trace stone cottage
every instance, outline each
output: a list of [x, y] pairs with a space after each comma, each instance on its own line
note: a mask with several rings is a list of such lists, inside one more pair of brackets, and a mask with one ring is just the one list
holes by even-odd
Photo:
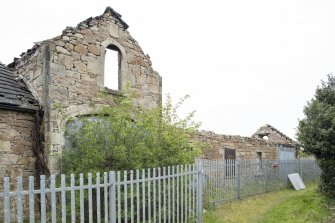
[[281, 132], [272, 126], [267, 124], [258, 129], [251, 137], [246, 137], [225, 135], [219, 134], [209, 131], [199, 131], [194, 138], [202, 142], [206, 145], [206, 149], [204, 149], [204, 157], [208, 159], [231, 159], [254, 160], [260, 160], [264, 159], [273, 160], [279, 160], [296, 159], [297, 143]]
[[[32, 151], [38, 142], [35, 142], [39, 131], [43, 141], [43, 151], [36, 150], [36, 154], [43, 155], [38, 164], [46, 163], [52, 174], [58, 171], [58, 156], [65, 144], [64, 134], [67, 122], [81, 116], [94, 114], [100, 106], [113, 105], [112, 98], [121, 96], [121, 91], [127, 87], [136, 94], [135, 102], [147, 107], [155, 106], [161, 103], [162, 93], [162, 80], [159, 74], [153, 70], [151, 60], [143, 51], [137, 42], [127, 30], [128, 26], [118, 13], [108, 6], [102, 15], [82, 21], [75, 27], [67, 27], [59, 36], [37, 43], [30, 49], [6, 67], [1, 65], [1, 87], [13, 83], [15, 90], [8, 89], [4, 98], [0, 98], [0, 104], [6, 107], [7, 99], [15, 98], [17, 110], [0, 108], [0, 131], [7, 132], [1, 134], [0, 143], [1, 159], [0, 168], [1, 178], [14, 168], [17, 173], [13, 175], [21, 175], [22, 171], [30, 171], [33, 176], [34, 153]], [[36, 118], [43, 112], [41, 130], [38, 130]], [[21, 160], [12, 154], [18, 154], [22, 157], [32, 157], [29, 162]], [[105, 97], [107, 93], [110, 97]]]

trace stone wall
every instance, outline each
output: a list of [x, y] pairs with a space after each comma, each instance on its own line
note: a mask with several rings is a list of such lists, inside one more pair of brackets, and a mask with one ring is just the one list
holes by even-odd
[[26, 52], [21, 54], [21, 59], [15, 58], [13, 63], [9, 65], [13, 69], [13, 74], [17, 76], [24, 81], [27, 86], [32, 93], [36, 100], [40, 103], [43, 101], [42, 97], [44, 96], [43, 92], [45, 88], [45, 76], [43, 75], [44, 71], [44, 56], [43, 52], [44, 48], [43, 49], [42, 43], [37, 43], [31, 49]]
[[[0, 109], [0, 193], [3, 189], [3, 183], [4, 177], [10, 177], [10, 184], [11, 190], [16, 189], [16, 179], [18, 176], [22, 176], [24, 190], [28, 190], [28, 176], [35, 176], [35, 171], [36, 157], [34, 153], [34, 138], [33, 140], [35, 125], [35, 118], [33, 114], [8, 110]], [[14, 198], [13, 196], [10, 203], [11, 207], [11, 220], [16, 221], [16, 214], [14, 211], [16, 208]], [[24, 213], [28, 213], [28, 201], [25, 196], [23, 199], [23, 209]], [[3, 203], [1, 199], [0, 206], [0, 219], [3, 219]]]
[[[57, 158], [65, 145], [64, 134], [67, 121], [77, 116], [93, 114], [103, 105], [113, 105], [113, 97], [120, 97], [121, 91], [126, 88], [135, 93], [135, 102], [147, 107], [157, 106], [161, 103], [162, 91], [162, 80], [158, 73], [153, 70], [150, 58], [143, 51], [137, 42], [127, 30], [128, 27], [113, 9], [108, 8], [101, 16], [90, 18], [80, 23], [75, 27], [67, 27], [60, 36], [36, 44], [32, 49], [21, 55], [21, 59], [17, 59], [10, 65], [14, 70], [15, 74], [23, 77], [44, 109], [44, 122], [46, 151], [49, 159], [49, 165], [53, 173], [58, 171]], [[104, 69], [106, 48], [111, 46], [116, 47], [120, 53], [119, 90], [112, 90], [104, 87]]]
[[208, 131], [200, 131], [194, 136], [194, 140], [197, 140], [205, 144], [205, 149], [203, 150], [204, 158], [209, 159], [224, 159], [225, 155], [225, 148], [232, 149], [236, 149], [236, 158], [244, 160], [254, 160], [258, 159], [257, 152], [262, 152], [262, 159], [277, 159], [277, 144], [261, 139], [257, 139], [248, 137], [235, 136], [223, 135]]
[[274, 142], [280, 144], [289, 146], [295, 148], [297, 143], [293, 140], [277, 129], [272, 126], [268, 124], [266, 124], [257, 130], [252, 136], [253, 138], [262, 139], [266, 139], [272, 142]]
[[33, 133], [35, 126], [35, 119], [33, 115], [26, 113], [0, 109], [0, 180], [0, 191], [3, 187], [3, 178], [6, 176], [11, 177], [11, 181], [15, 182], [17, 176], [23, 176], [24, 180], [24, 185], [27, 186], [27, 176], [35, 176], [35, 166], [36, 160], [33, 149], [34, 145]]

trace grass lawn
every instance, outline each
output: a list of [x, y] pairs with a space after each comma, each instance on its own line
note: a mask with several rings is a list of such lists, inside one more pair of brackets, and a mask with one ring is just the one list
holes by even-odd
[[323, 200], [316, 192], [316, 185], [308, 185], [306, 189], [298, 191], [292, 189], [288, 189], [256, 196], [245, 198], [240, 201], [236, 201], [218, 206], [217, 209], [208, 212], [204, 214], [204, 222], [207, 223], [254, 223], [307, 223], [327, 222], [335, 223], [335, 210], [326, 208], [326, 204]]

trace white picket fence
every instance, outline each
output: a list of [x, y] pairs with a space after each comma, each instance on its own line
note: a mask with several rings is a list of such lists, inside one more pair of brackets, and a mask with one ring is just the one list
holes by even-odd
[[8, 177], [4, 177], [3, 191], [0, 195], [0, 200], [3, 205], [2, 210], [3, 222], [31, 222], [50, 222], [54, 223], [59, 222], [95, 222], [99, 223], [104, 222], [118, 223], [125, 222], [165, 222], [202, 222], [202, 169], [200, 165], [188, 165], [129, 171], [97, 173], [94, 178], [90, 172], [86, 177], [81, 173], [77, 179], [72, 173], [69, 178], [62, 174], [59, 180], [54, 174], [47, 178], [42, 175], [39, 180], [39, 188], [35, 188], [37, 183], [33, 177], [29, 177], [29, 184], [27, 190], [23, 189], [22, 177], [18, 177], [15, 185], [11, 184]]

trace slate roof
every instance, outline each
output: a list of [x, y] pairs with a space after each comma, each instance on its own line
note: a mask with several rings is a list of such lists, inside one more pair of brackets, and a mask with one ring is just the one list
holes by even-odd
[[14, 76], [9, 68], [3, 64], [0, 63], [0, 107], [5, 108], [19, 110], [36, 110], [39, 108], [38, 103], [35, 99], [32, 94], [22, 80], [20, 80]]

